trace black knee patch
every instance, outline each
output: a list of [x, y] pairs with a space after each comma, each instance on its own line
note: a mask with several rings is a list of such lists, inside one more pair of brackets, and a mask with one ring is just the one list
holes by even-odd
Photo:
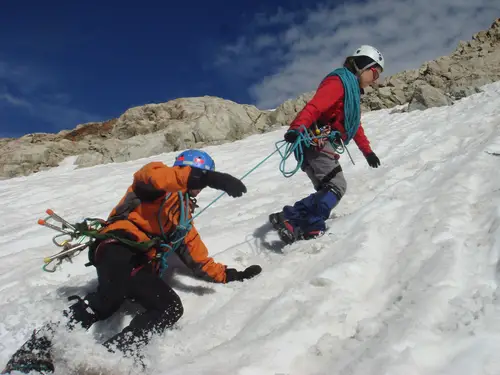
[[164, 310], [160, 312], [158, 318], [155, 328], [160, 332], [171, 326], [177, 322], [182, 316], [184, 312], [183, 306], [180, 298], [177, 298]]
[[124, 353], [135, 350], [139, 346], [144, 346], [148, 344], [151, 337], [151, 333], [161, 334], [168, 328], [177, 322], [183, 314], [183, 307], [179, 297], [178, 302], [167, 305], [170, 306], [164, 310], [149, 310], [135, 317], [132, 320], [129, 326], [124, 328], [120, 333], [107, 340], [104, 344], [111, 352], [114, 352], [114, 347]]
[[73, 300], [77, 299], [78, 301], [74, 304], [69, 307], [69, 312], [67, 309], [63, 314], [70, 319], [69, 320], [67, 325], [69, 329], [72, 329], [79, 323], [86, 329], [90, 328], [99, 318], [96, 312], [92, 308], [87, 301], [77, 296], [72, 296], [68, 299]]
[[184, 312], [183, 306], [182, 303], [179, 297], [179, 299], [178, 303], [174, 304], [171, 308], [173, 312], [172, 313], [174, 323], [178, 321], [182, 316]]

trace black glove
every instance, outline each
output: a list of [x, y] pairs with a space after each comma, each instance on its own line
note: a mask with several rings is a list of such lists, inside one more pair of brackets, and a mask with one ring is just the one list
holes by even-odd
[[227, 268], [226, 271], [226, 282], [239, 281], [243, 281], [243, 280], [252, 278], [259, 274], [262, 270], [262, 268], [258, 265], [252, 265], [248, 267], [243, 271], [237, 271], [236, 269], [232, 268]]
[[294, 143], [298, 137], [299, 136], [299, 132], [296, 130], [289, 130], [285, 133], [284, 138], [284, 140], [289, 143]]
[[228, 174], [214, 171], [204, 170], [197, 168], [192, 168], [188, 179], [187, 188], [195, 190], [202, 189], [208, 186], [212, 188], [225, 191], [229, 195], [233, 197], [240, 197], [248, 190], [241, 180]]
[[370, 167], [375, 168], [379, 168], [377, 167], [381, 164], [379, 159], [374, 152], [368, 153], [365, 157]]

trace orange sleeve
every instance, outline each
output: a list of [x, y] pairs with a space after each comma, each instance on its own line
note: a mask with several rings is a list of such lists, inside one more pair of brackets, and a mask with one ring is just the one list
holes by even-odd
[[208, 256], [208, 251], [205, 245], [201, 239], [195, 227], [193, 226], [184, 239], [185, 246], [181, 246], [177, 251], [177, 253], [185, 264], [199, 277], [212, 281], [222, 283], [226, 283], [226, 266], [220, 263], [215, 262], [214, 259]]
[[150, 162], [144, 166], [134, 174], [133, 189], [141, 199], [149, 200], [153, 200], [166, 193], [167, 192], [174, 192], [187, 189], [189, 175], [191, 171], [191, 167], [170, 167], [161, 162]]

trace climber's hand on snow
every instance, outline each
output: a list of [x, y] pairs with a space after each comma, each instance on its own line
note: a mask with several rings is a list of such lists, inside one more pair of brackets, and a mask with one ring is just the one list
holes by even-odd
[[375, 168], [379, 168], [377, 167], [381, 164], [379, 159], [374, 152], [368, 153], [365, 157], [370, 167]]
[[222, 190], [232, 197], [240, 197], [247, 192], [247, 188], [240, 179], [234, 177], [230, 174], [196, 168], [192, 168], [191, 172], [188, 179], [188, 189], [196, 190], [205, 188], [207, 186], [218, 190]]
[[236, 269], [232, 268], [227, 268], [226, 271], [226, 282], [239, 281], [244, 281], [245, 279], [249, 279], [254, 277], [259, 274], [262, 270], [262, 268], [258, 265], [252, 265], [248, 267], [243, 271], [237, 271]]

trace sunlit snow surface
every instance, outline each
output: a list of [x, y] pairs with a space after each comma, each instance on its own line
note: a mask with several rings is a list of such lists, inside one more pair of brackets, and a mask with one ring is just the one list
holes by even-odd
[[[261, 275], [245, 283], [213, 284], [192, 278], [173, 257], [167, 280], [181, 297], [186, 312], [174, 329], [154, 338], [145, 353], [149, 368], [144, 372], [131, 367], [131, 361], [109, 353], [99, 344], [122, 328], [139, 309], [128, 302], [114, 318], [96, 324], [90, 331], [58, 332], [54, 350], [56, 374], [127, 374], [144, 373], [172, 375], [217, 374], [232, 375], [385, 374], [460, 375], [500, 373], [500, 308], [497, 296], [497, 267], [500, 245], [500, 83], [484, 86], [485, 92], [463, 99], [452, 106], [392, 115], [388, 109], [363, 115], [364, 128], [382, 164], [378, 169], [370, 168], [353, 142], [350, 148], [356, 166], [343, 154], [341, 161], [348, 183], [347, 193], [328, 220], [329, 230], [323, 238], [283, 247], [267, 222], [268, 214], [312, 192], [312, 186], [302, 171], [287, 180], [278, 170], [279, 158], [277, 154], [245, 179], [249, 192], [238, 200], [224, 196], [197, 219], [195, 224], [215, 260], [240, 269], [255, 263], [264, 267]], [[41, 271], [42, 258], [58, 251], [51, 241], [54, 232], [35, 223], [49, 207], [74, 223], [86, 217], [106, 217], [131, 183], [133, 173], [148, 161], [159, 160], [171, 165], [175, 152], [146, 159], [74, 170], [71, 158], [57, 168], [30, 176], [0, 181], [0, 369], [34, 329], [50, 318], [56, 319], [68, 303], [65, 297], [74, 294], [82, 295], [96, 287], [94, 268], [85, 266], [86, 252], [54, 274]], [[241, 141], [205, 148], [215, 158], [218, 170], [241, 176], [274, 150], [274, 143], [282, 138], [284, 130], [253, 136]], [[202, 208], [220, 193], [206, 188], [198, 200]]]

